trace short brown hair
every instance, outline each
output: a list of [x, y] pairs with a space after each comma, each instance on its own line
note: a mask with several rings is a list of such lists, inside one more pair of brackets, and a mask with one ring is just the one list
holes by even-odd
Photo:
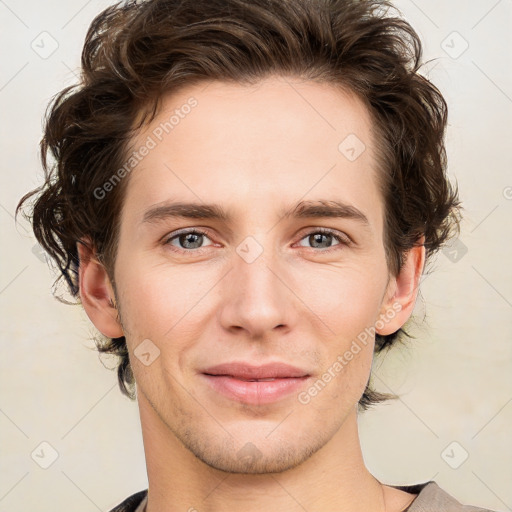
[[[21, 198], [16, 213], [27, 199], [37, 193], [32, 215], [33, 230], [39, 243], [57, 264], [63, 277], [75, 299], [79, 294], [77, 242], [89, 236], [112, 281], [118, 241], [119, 219], [127, 178], [100, 200], [95, 193], [125, 162], [127, 149], [135, 131], [155, 116], [163, 94], [207, 79], [251, 84], [274, 74], [333, 84], [351, 91], [367, 106], [376, 129], [381, 183], [385, 206], [385, 244], [388, 267], [395, 276], [401, 268], [404, 256], [423, 236], [428, 260], [458, 227], [458, 195], [447, 179], [444, 137], [448, 108], [439, 90], [419, 73], [423, 47], [414, 29], [400, 16], [388, 14], [393, 8], [389, 2], [369, 0], [129, 0], [107, 8], [92, 21], [83, 49], [81, 82], [60, 92], [49, 105], [41, 151], [46, 183]], [[98, 351], [119, 355], [118, 376], [120, 389], [134, 399], [134, 383], [125, 338], [97, 339]], [[392, 396], [372, 391], [369, 382], [359, 404], [363, 408]], [[387, 336], [376, 335], [376, 353], [393, 344], [405, 332], [401, 329]]]

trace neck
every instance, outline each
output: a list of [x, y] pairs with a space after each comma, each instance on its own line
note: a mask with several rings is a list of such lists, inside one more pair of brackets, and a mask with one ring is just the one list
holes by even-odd
[[180, 442], [156, 413], [144, 396], [139, 394], [139, 404], [149, 486], [147, 512], [156, 512], [162, 510], [169, 512], [197, 511], [204, 512], [231, 512], [238, 509], [247, 512], [259, 512], [263, 510], [272, 510], [276, 512], [314, 510], [321, 512], [348, 511], [384, 511], [384, 488], [365, 467], [360, 447], [357, 423], [357, 412], [353, 410], [329, 442], [296, 467], [280, 473], [252, 474], [230, 473], [211, 467], [200, 460]]

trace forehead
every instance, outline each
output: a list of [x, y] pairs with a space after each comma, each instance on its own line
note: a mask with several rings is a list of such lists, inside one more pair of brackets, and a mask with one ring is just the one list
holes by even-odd
[[130, 175], [124, 204], [131, 204], [140, 218], [146, 207], [171, 199], [176, 199], [233, 204], [244, 201], [247, 207], [263, 210], [274, 206], [281, 211], [283, 204], [291, 204], [294, 200], [319, 198], [354, 203], [357, 195], [370, 197], [376, 189], [376, 163], [374, 137], [370, 115], [364, 104], [354, 95], [332, 85], [275, 76], [251, 86], [217, 81], [193, 85], [163, 97], [158, 115], [132, 139], [131, 150], [140, 153], [144, 145], [148, 148]]

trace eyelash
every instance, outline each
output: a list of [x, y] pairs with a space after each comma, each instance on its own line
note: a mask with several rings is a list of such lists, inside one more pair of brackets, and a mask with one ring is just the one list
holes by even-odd
[[[299, 241], [301, 241], [305, 238], [318, 233], [330, 235], [339, 243], [329, 248], [323, 249], [316, 249], [316, 252], [325, 253], [329, 253], [334, 250], [336, 250], [343, 246], [351, 246], [352, 241], [348, 236], [326, 228], [318, 227], [304, 235]], [[191, 229], [185, 229], [176, 233], [169, 237], [164, 241], [164, 245], [168, 245], [172, 247], [172, 250], [181, 253], [200, 253], [204, 249], [208, 247], [204, 247], [196, 249], [183, 249], [171, 245], [170, 242], [180, 236], [190, 234], [198, 234], [210, 238], [208, 232], [205, 231], [199, 228], [195, 228]], [[316, 248], [310, 248], [314, 250]]]

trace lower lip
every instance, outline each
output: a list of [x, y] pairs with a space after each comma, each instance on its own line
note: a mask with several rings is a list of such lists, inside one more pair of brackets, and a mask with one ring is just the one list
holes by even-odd
[[272, 403], [289, 395], [299, 390], [309, 378], [308, 376], [297, 378], [277, 378], [272, 381], [246, 381], [228, 376], [215, 376], [202, 374], [206, 379], [209, 385], [216, 391], [233, 400], [249, 404], [260, 405]]

